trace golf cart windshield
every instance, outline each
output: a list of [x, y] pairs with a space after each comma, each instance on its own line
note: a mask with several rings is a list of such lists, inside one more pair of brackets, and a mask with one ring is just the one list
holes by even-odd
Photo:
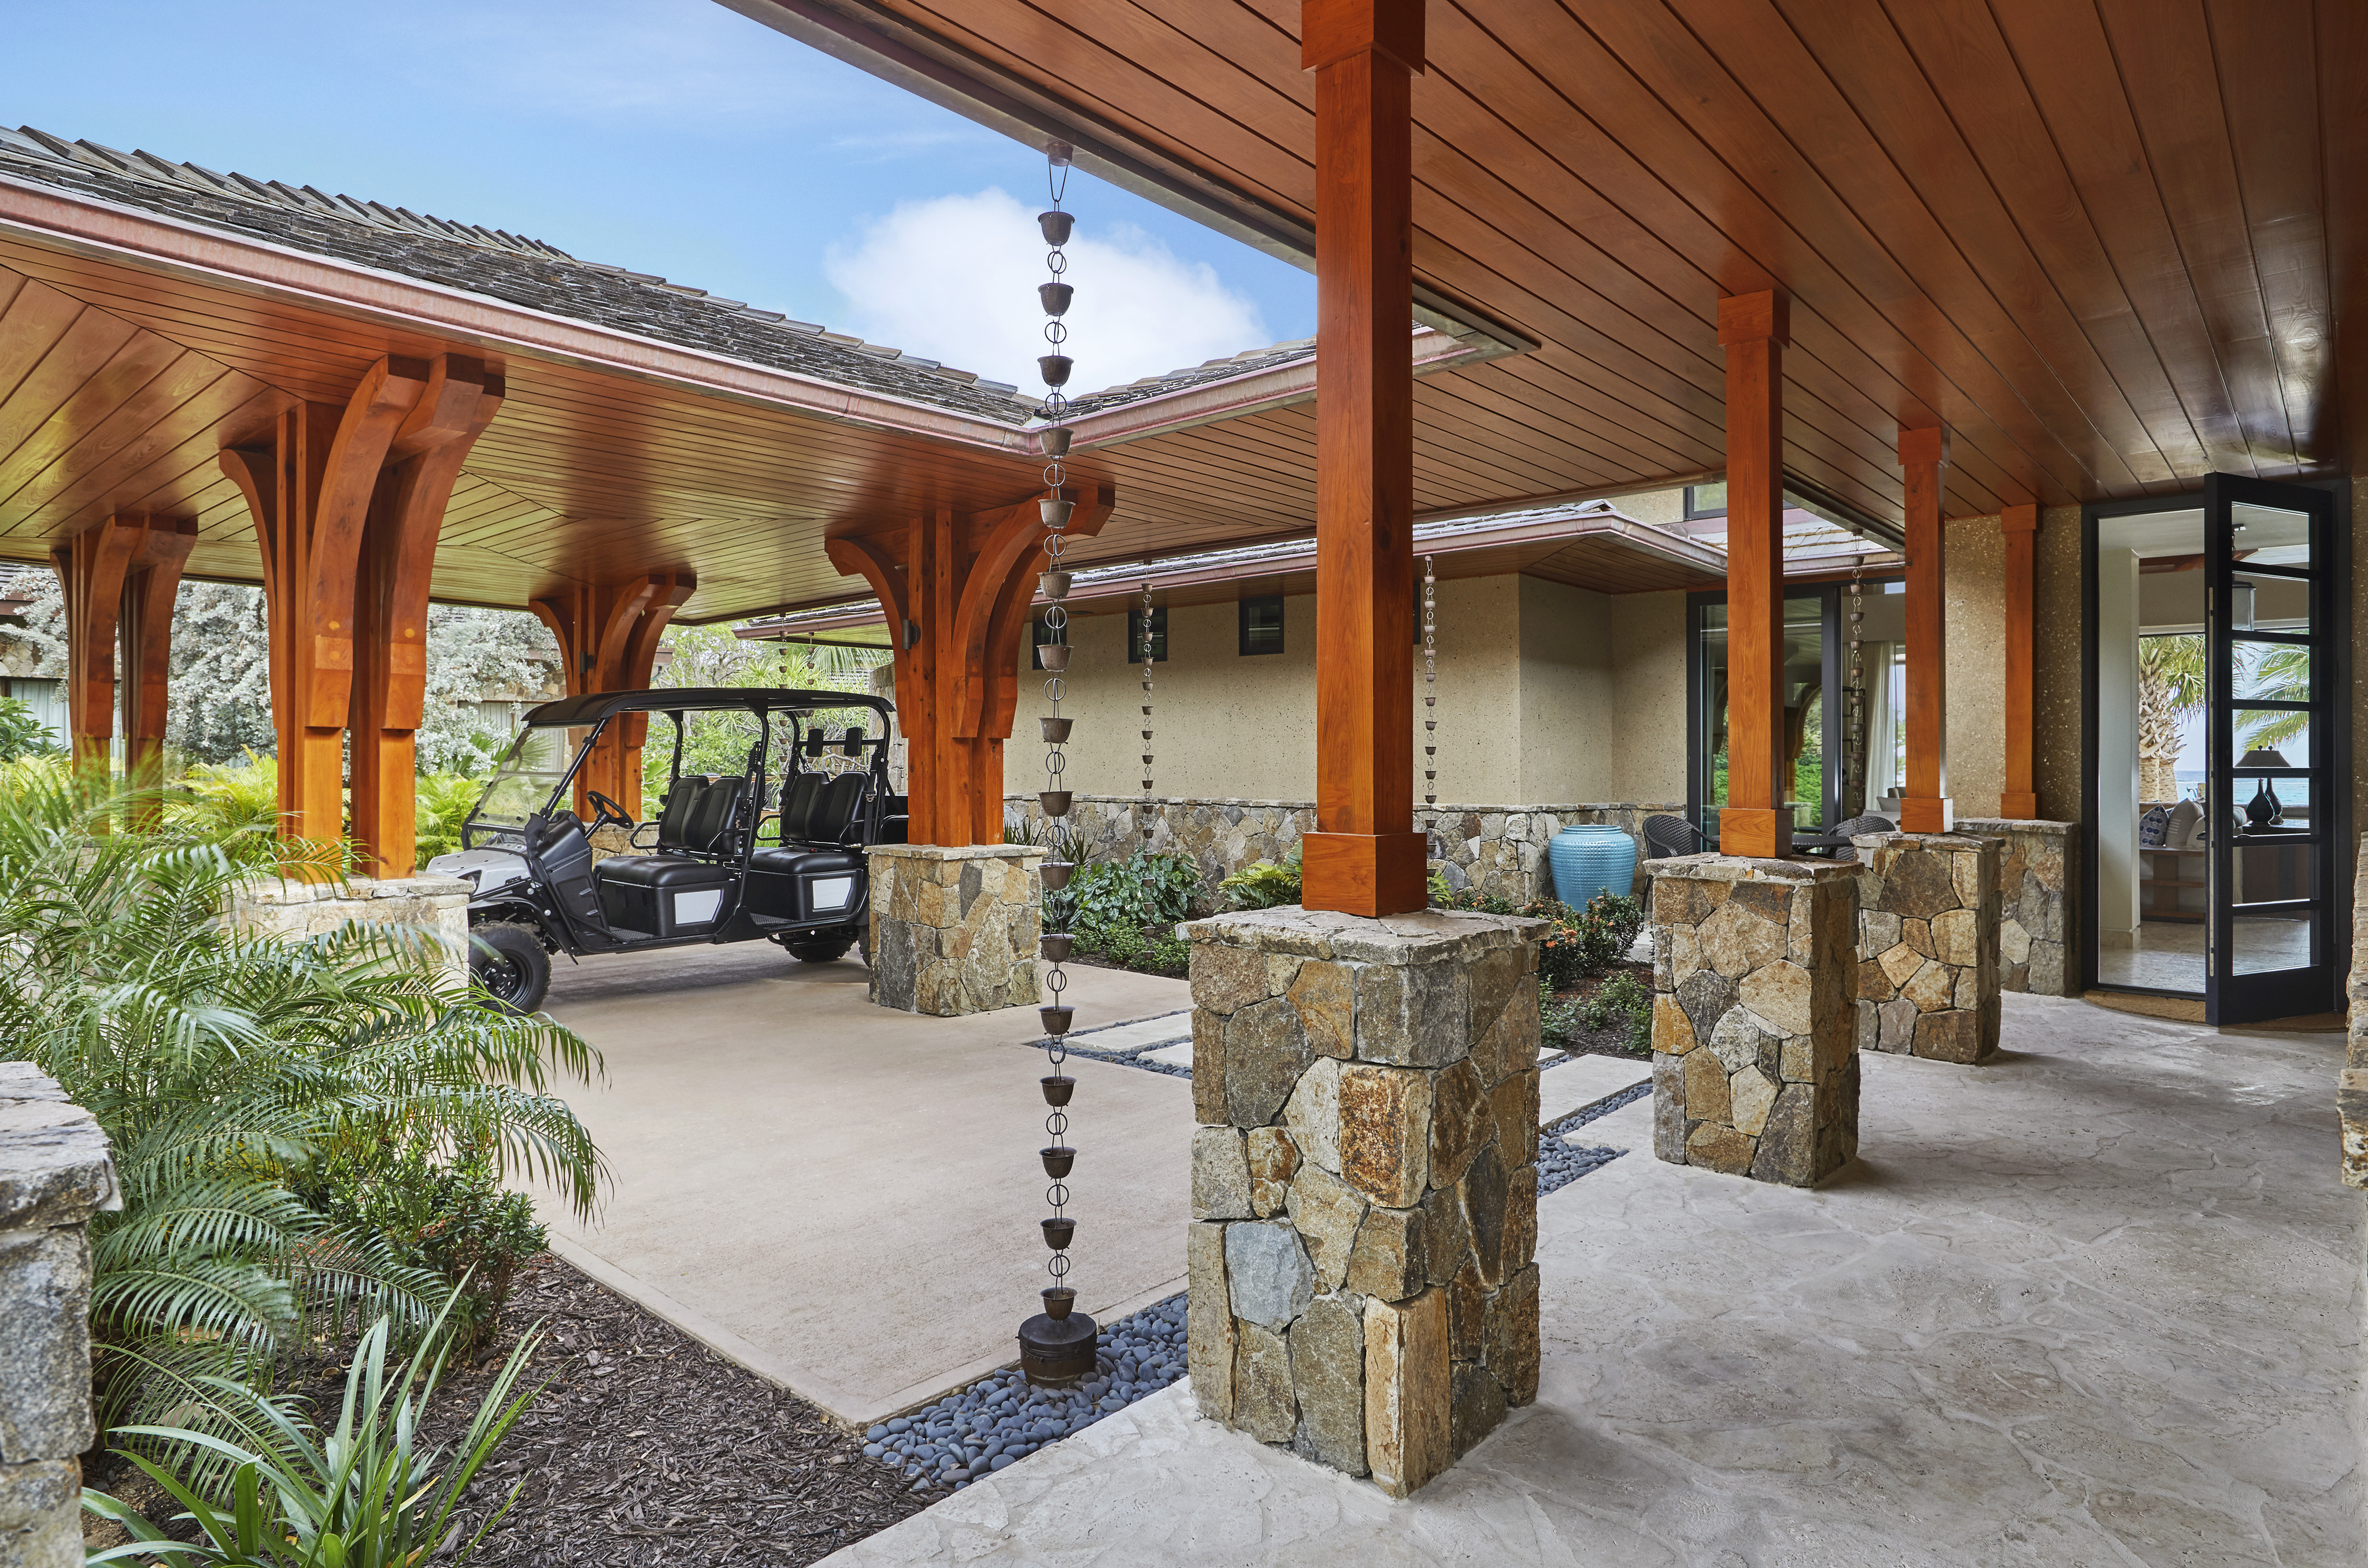
[[472, 848], [486, 841], [522, 834], [528, 817], [542, 811], [570, 773], [572, 757], [565, 728], [529, 727], [522, 729], [498, 766], [467, 823], [467, 838]]

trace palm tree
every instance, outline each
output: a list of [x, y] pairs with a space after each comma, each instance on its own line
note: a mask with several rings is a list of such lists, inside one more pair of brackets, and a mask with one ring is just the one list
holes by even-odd
[[2183, 718], [2205, 702], [2204, 639], [2196, 633], [2142, 637], [2139, 645], [2139, 756], [2142, 798], [2152, 801], [2173, 800], [2178, 794], [2175, 773]]
[[370, 1238], [338, 1233], [298, 1197], [301, 1183], [336, 1155], [415, 1140], [556, 1184], [579, 1215], [593, 1210], [603, 1171], [589, 1132], [549, 1085], [554, 1071], [588, 1081], [602, 1065], [587, 1043], [547, 1018], [514, 1018], [448, 977], [444, 956], [422, 933], [356, 927], [301, 941], [242, 931], [222, 918], [264, 828], [208, 828], [177, 812], [154, 832], [106, 832], [154, 801], [59, 773], [22, 769], [0, 781], [0, 1054], [31, 1059], [97, 1118], [113, 1142], [125, 1207], [94, 1221], [92, 1318], [100, 1391], [109, 1422], [156, 1416], [185, 1399], [199, 1375], [223, 1373], [263, 1383], [291, 1334], [319, 1314], [393, 1315], [416, 1326], [431, 1320], [448, 1282], [400, 1264]]

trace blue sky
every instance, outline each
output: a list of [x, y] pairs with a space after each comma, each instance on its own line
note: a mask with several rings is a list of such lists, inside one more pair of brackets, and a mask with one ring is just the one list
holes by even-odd
[[[531, 235], [586, 259], [612, 262], [922, 353], [1034, 391], [1035, 283], [1043, 276], [1030, 218], [1044, 193], [1042, 155], [705, 0], [417, 0], [381, 7], [324, 0], [82, 0], [58, 6], [12, 0], [0, 62], [0, 119], [64, 136], [356, 196]], [[1075, 176], [1067, 205], [1079, 215], [1076, 390], [1100, 387], [1315, 330], [1310, 276], [1089, 176]]]

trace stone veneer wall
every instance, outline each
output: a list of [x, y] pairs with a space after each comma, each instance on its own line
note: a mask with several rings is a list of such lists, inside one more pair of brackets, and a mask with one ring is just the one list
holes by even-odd
[[1377, 920], [1285, 907], [1205, 919], [1182, 927], [1192, 945], [1194, 1136], [1188, 1361], [1202, 1414], [1405, 1496], [1433, 1478], [1537, 1392], [1540, 1362], [1536, 1241], [1539, 1006], [1535, 974], [1540, 921], [1429, 911]]
[[947, 1017], [1039, 1002], [1037, 960], [1041, 923], [1041, 848], [1003, 844], [950, 847], [918, 845], [881, 845], [869, 848], [869, 999], [878, 1006]]
[[1859, 1086], [1852, 995], [1858, 967], [1860, 867], [1833, 861], [1732, 858], [1711, 854], [1652, 861], [1653, 886], [1655, 1149], [1660, 1159], [1794, 1186], [1813, 1186], [1845, 1165], [1856, 1152]]
[[[1639, 863], [1651, 853], [1642, 839], [1642, 821], [1652, 814], [1685, 814], [1682, 804], [1597, 803], [1548, 805], [1450, 804], [1416, 812], [1417, 826], [1435, 836], [1434, 865], [1455, 889], [1470, 887], [1525, 903], [1552, 891], [1545, 845], [1565, 825], [1619, 825], [1637, 842]], [[1155, 798], [1154, 850], [1190, 852], [1212, 883], [1256, 861], [1286, 859], [1301, 835], [1315, 828], [1313, 801]], [[1098, 856], [1124, 856], [1141, 844], [1136, 814], [1142, 797], [1077, 795], [1069, 820]], [[1042, 824], [1042, 809], [1033, 796], [1007, 796], [1006, 813]]]
[[2346, 1186], [2368, 1190], [2368, 835], [2362, 835], [2355, 871], [2352, 959], [2347, 983], [2348, 1033], [2346, 1064], [2340, 1076], [2338, 1100], [2341, 1131], [2341, 1175]]
[[1999, 872], [1999, 988], [2003, 991], [2066, 996], [2079, 994], [2076, 945], [2078, 938], [2078, 823], [2056, 821], [1961, 818], [1953, 824], [1955, 834], [2003, 839], [2005, 846]]
[[378, 881], [355, 877], [334, 882], [309, 882], [270, 877], [244, 883], [233, 895], [231, 923], [255, 931], [299, 939], [334, 932], [348, 923], [410, 926], [431, 932], [446, 948], [454, 977], [466, 977], [469, 903], [474, 892], [471, 883], [454, 879], [423, 876]]
[[67, 1568], [83, 1563], [80, 1454], [95, 1441], [88, 1313], [92, 1267], [86, 1226], [92, 1214], [123, 1207], [107, 1139], [92, 1117], [28, 1062], [0, 1062], [0, 1562], [17, 1568]]
[[1856, 994], [1858, 1049], [1964, 1063], [1978, 1062], [1997, 1052], [1999, 1028], [1999, 838], [1950, 835], [1880, 834], [1852, 837], [1860, 866], [1860, 944]]

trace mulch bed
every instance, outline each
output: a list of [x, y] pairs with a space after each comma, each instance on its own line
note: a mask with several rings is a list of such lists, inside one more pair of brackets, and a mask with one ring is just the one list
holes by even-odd
[[[523, 1381], [528, 1388], [549, 1380], [473, 1490], [464, 1540], [522, 1478], [525, 1489], [472, 1562], [488, 1568], [662, 1563], [799, 1565], [813, 1562], [928, 1506], [896, 1471], [862, 1454], [863, 1440], [814, 1407], [709, 1351], [706, 1347], [547, 1253], [521, 1268], [495, 1344], [476, 1367], [450, 1374], [427, 1422], [431, 1442], [457, 1439], [518, 1336], [541, 1319], [548, 1335]], [[346, 1371], [342, 1360], [312, 1365], [300, 1385], [318, 1414], [333, 1416]], [[129, 1482], [119, 1495], [155, 1516]]]

